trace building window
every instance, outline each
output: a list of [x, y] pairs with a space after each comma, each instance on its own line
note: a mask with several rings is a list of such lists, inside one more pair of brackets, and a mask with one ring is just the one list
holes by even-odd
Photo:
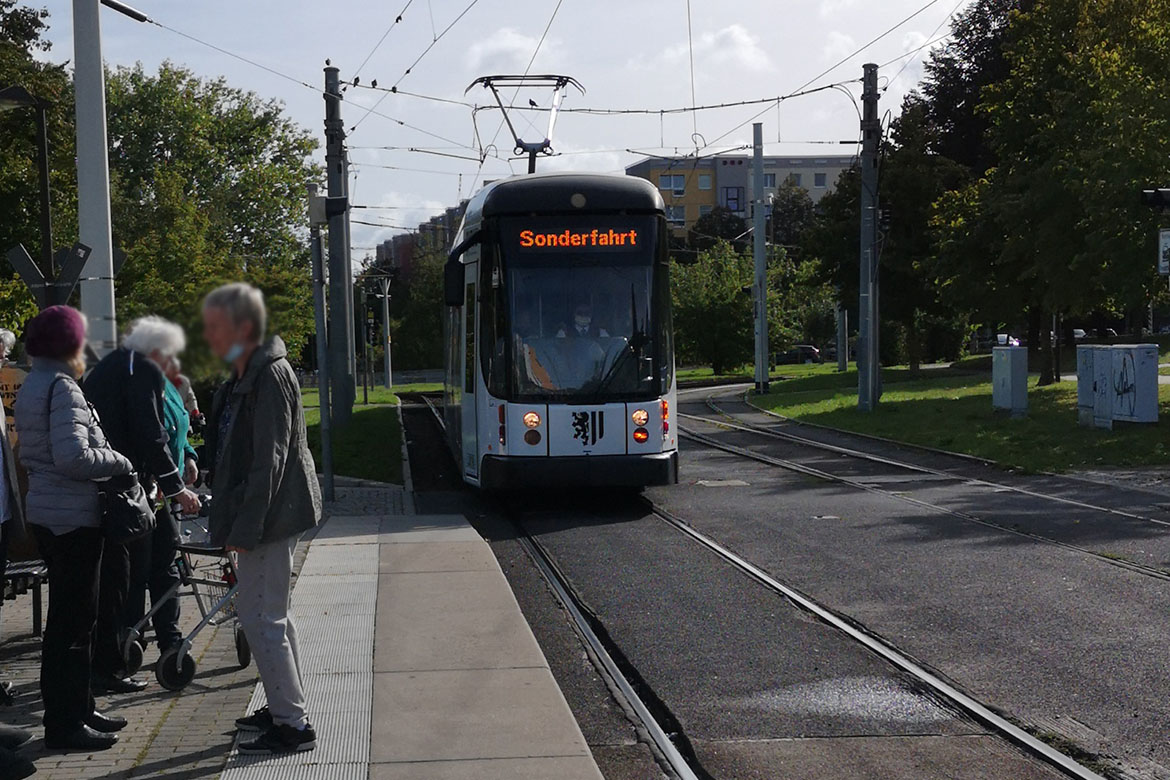
[[724, 187], [722, 190], [722, 205], [729, 210], [736, 213], [741, 213], [743, 209], [743, 187]]
[[666, 205], [666, 216], [667, 220], [672, 227], [685, 227], [685, 205]]
[[712, 178], [711, 174], [698, 174], [698, 190], [712, 190]]
[[814, 186], [817, 188], [823, 188], [827, 186], [827, 173], [814, 173]]
[[659, 190], [670, 190], [675, 196], [682, 196], [685, 192], [685, 175], [681, 174], [661, 174], [659, 177]]
[[798, 187], [802, 187], [802, 174], [798, 173], [792, 173], [787, 177], [787, 181], [790, 185]]
[[764, 188], [775, 189], [776, 187], [776, 181], [777, 177], [775, 173], [765, 173], [763, 177], [764, 183]]
[[711, 205], [699, 205], [699, 214], [700, 218], [709, 215], [712, 211], [714, 207]]

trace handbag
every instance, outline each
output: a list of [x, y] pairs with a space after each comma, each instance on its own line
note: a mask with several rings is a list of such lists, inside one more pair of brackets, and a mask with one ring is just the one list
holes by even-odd
[[155, 515], [151, 503], [136, 474], [115, 476], [99, 484], [99, 500], [101, 511], [101, 526], [104, 537], [109, 541], [119, 544], [126, 544], [153, 531], [155, 526]]
[[[120, 475], [98, 482], [100, 517], [100, 522], [103, 535], [108, 541], [119, 544], [126, 544], [151, 532], [155, 526], [155, 514], [150, 501], [135, 472], [125, 475]], [[53, 381], [49, 386], [46, 416], [48, 421], [54, 387], [59, 379]], [[102, 428], [100, 418], [92, 405], [88, 404], [92, 419]]]

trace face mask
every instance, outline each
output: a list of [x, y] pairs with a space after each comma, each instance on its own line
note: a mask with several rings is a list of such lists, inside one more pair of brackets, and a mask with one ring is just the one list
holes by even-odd
[[233, 344], [223, 358], [227, 363], [233, 363], [244, 353], [244, 346], [238, 342]]
[[576, 315], [575, 320], [576, 327], [584, 329], [589, 327], [591, 323], [591, 318], [587, 317], [577, 316]]

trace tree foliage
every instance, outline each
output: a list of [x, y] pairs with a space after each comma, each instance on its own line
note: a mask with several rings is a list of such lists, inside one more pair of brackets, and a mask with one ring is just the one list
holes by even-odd
[[688, 232], [687, 242], [690, 249], [699, 252], [712, 250], [721, 242], [728, 242], [737, 251], [742, 251], [747, 245], [747, 238], [745, 234], [747, 227], [746, 221], [725, 207], [716, 206], [709, 213], [699, 217]]

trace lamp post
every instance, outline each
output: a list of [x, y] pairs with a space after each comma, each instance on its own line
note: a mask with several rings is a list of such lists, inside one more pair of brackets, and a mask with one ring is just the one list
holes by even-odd
[[56, 276], [56, 269], [54, 265], [51, 214], [51, 200], [49, 158], [47, 128], [47, 111], [49, 102], [35, 96], [21, 86], [11, 86], [0, 89], [0, 112], [24, 107], [33, 108], [36, 114], [38, 142], [38, 169], [40, 188], [40, 203], [41, 257], [42, 273], [51, 278]]

